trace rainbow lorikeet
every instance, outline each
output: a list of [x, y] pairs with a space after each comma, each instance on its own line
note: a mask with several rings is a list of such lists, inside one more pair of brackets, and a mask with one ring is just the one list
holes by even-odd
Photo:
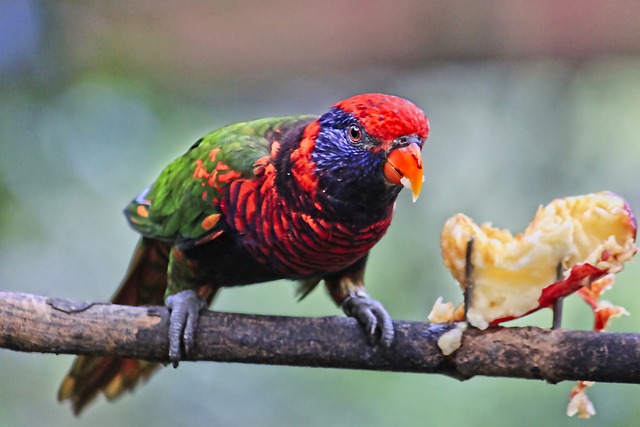
[[[428, 119], [421, 110], [405, 99], [383, 94], [363, 94], [338, 102], [321, 116], [294, 116], [263, 119], [226, 126], [201, 138], [184, 154], [164, 169], [157, 180], [130, 203], [125, 212], [130, 225], [142, 235], [127, 274], [112, 300], [116, 304], [137, 305], [166, 305], [171, 312], [169, 357], [174, 365], [193, 347], [199, 312], [209, 305], [218, 289], [285, 278], [301, 281], [304, 295], [323, 280], [332, 298], [347, 314], [359, 320], [368, 334], [386, 346], [391, 344], [394, 333], [391, 318], [379, 302], [369, 298], [364, 289], [363, 276], [368, 252], [386, 232], [390, 224], [396, 198], [403, 186], [411, 189], [415, 201], [421, 189], [423, 178], [421, 150], [429, 131]], [[122, 358], [79, 356], [59, 389], [58, 400], [70, 400], [76, 415], [101, 391], [110, 400], [135, 387], [140, 378], [147, 378], [159, 363]]]

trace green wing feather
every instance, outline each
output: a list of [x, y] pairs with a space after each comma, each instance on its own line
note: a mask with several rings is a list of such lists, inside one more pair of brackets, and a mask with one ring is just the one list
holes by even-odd
[[291, 116], [287, 117], [271, 118], [233, 124], [214, 131], [200, 139], [182, 156], [175, 160], [163, 170], [157, 180], [130, 203], [124, 211], [132, 227], [145, 236], [170, 241], [176, 241], [183, 246], [193, 246], [210, 240], [218, 236], [221, 230], [219, 201], [222, 197], [227, 186], [236, 179], [253, 178], [256, 163], [259, 159], [268, 158], [272, 143], [282, 137], [287, 131], [304, 125], [316, 118], [311, 116]]

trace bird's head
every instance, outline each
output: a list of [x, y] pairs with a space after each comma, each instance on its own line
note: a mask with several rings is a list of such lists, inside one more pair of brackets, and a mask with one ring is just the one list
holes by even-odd
[[307, 126], [298, 151], [308, 162], [298, 162], [297, 180], [307, 189], [336, 204], [347, 204], [365, 209], [391, 204], [403, 186], [411, 190], [415, 202], [421, 190], [423, 179], [423, 168], [421, 150], [429, 131], [428, 120], [424, 113], [410, 101], [394, 96], [382, 94], [361, 94], [337, 103], [316, 121]]

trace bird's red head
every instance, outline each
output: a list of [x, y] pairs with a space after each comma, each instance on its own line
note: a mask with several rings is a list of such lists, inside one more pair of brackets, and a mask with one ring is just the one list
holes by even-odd
[[406, 99], [390, 95], [373, 93], [357, 95], [337, 103], [334, 107], [357, 119], [359, 124], [367, 134], [380, 142], [378, 149], [386, 151], [386, 161], [383, 167], [384, 176], [389, 183], [404, 186], [411, 190], [414, 202], [419, 195], [424, 177], [422, 164], [421, 149], [423, 144], [429, 133], [429, 122], [423, 111]]
[[427, 138], [429, 133], [429, 125], [428, 120], [423, 111], [406, 99], [390, 95], [373, 93], [357, 95], [337, 103], [335, 107], [354, 116], [369, 134], [383, 141], [392, 141], [403, 136], [412, 135], [417, 135], [423, 140]]
[[333, 213], [351, 219], [357, 216], [362, 218], [385, 217], [392, 211], [393, 204], [403, 185], [411, 190], [415, 201], [421, 189], [423, 178], [421, 149], [429, 132], [428, 120], [423, 112], [411, 102], [399, 97], [382, 94], [362, 94], [338, 102], [317, 120], [309, 124], [305, 129], [300, 143], [287, 156], [293, 177], [298, 186]]

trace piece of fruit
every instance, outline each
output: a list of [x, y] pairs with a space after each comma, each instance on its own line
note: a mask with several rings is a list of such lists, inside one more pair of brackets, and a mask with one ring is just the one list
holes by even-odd
[[452, 302], [443, 302], [443, 297], [438, 297], [434, 304], [433, 308], [427, 317], [430, 323], [446, 323], [452, 321], [455, 308]]
[[467, 322], [457, 322], [455, 326], [451, 329], [441, 335], [438, 339], [437, 344], [443, 354], [443, 355], [447, 356], [452, 354], [461, 347], [463, 334], [467, 327]]
[[578, 418], [585, 419], [592, 417], [596, 413], [595, 408], [591, 401], [587, 395], [587, 388], [592, 386], [595, 383], [586, 381], [578, 381], [577, 385], [572, 390], [569, 397], [570, 401], [567, 408], [567, 416], [572, 417], [578, 414]]
[[473, 326], [483, 329], [491, 325], [523, 316], [539, 309], [552, 306], [558, 298], [566, 296], [610, 273], [618, 273], [637, 251], [635, 243], [637, 224], [629, 205], [618, 195], [608, 192], [600, 193], [557, 199], [545, 207], [540, 207], [534, 219], [524, 232], [513, 236], [509, 231], [494, 228], [489, 224], [476, 225], [469, 217], [462, 214], [455, 215], [446, 222], [442, 232], [441, 243], [444, 262], [464, 290], [469, 286], [473, 287], [466, 318]]

